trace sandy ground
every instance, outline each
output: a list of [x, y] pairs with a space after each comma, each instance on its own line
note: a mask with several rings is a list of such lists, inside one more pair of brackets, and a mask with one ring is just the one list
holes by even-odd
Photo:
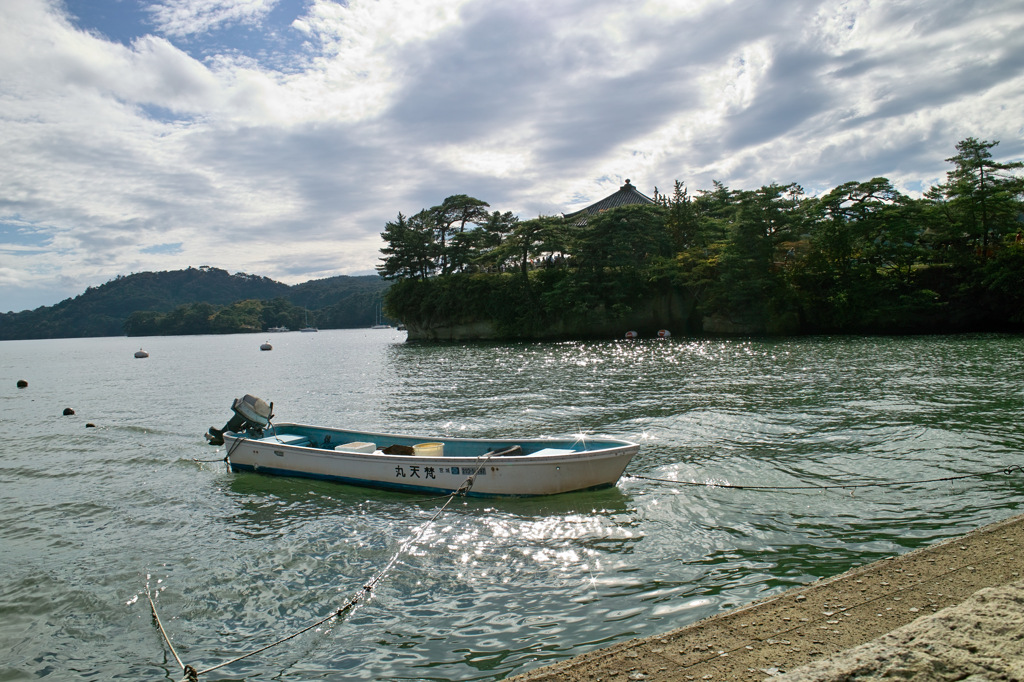
[[1024, 681], [1024, 519], [1023, 515], [977, 529], [967, 535], [862, 567], [716, 616], [659, 636], [625, 642], [511, 678], [517, 682], [587, 681], [598, 682], [701, 680], [765, 680], [795, 682], [874, 680], [1005, 680]]

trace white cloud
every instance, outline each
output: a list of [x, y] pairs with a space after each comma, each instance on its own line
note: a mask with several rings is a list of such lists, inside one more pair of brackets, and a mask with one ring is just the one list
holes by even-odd
[[[778, 0], [612, 2], [608, 0], [386, 0], [234, 1], [164, 0], [152, 6], [153, 24], [122, 44], [73, 23], [53, 0], [0, 3], [0, 240], [0, 299], [49, 295], [63, 285], [67, 296], [126, 272], [207, 264], [293, 281], [370, 269], [377, 262], [378, 232], [399, 212], [412, 213], [457, 192], [470, 194], [525, 217], [571, 209], [614, 190], [627, 177], [645, 193], [683, 179], [692, 190], [708, 188], [714, 178], [736, 188], [795, 181], [813, 190], [882, 174], [911, 187], [940, 178], [956, 141], [970, 135], [1003, 141], [996, 153], [1013, 158], [1024, 156], [1024, 15], [1011, 0], [966, 5], [955, 0]], [[271, 57], [217, 40], [234, 26], [276, 37], [265, 50], [292, 50]], [[159, 246], [181, 242], [180, 251]]]
[[226, 25], [243, 24], [257, 24], [277, 5], [277, 0], [164, 0], [150, 7], [151, 15], [160, 32], [167, 35], [179, 37], [208, 32]]

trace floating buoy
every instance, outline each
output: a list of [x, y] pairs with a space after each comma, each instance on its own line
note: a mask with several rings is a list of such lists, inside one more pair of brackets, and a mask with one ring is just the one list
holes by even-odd
[[626, 340], [627, 339], [636, 339], [638, 335], [636, 331], [627, 331], [625, 335]]
[[137, 358], [145, 358], [149, 357], [149, 354], [141, 348], [139, 350], [134, 353], [134, 357]]
[[95, 424], [90, 422], [91, 423], [86, 423], [86, 428], [95, 428], [96, 426]]
[[261, 343], [260, 350], [263, 351], [268, 351], [272, 350], [272, 346], [269, 342], [269, 341], [262, 344]]
[[670, 331], [665, 329], [662, 329], [658, 331], [658, 337], [663, 339], [667, 339], [671, 337], [671, 333]]
[[63, 415], [67, 416], [69, 415], [73, 415], [76, 413], [75, 412], [72, 408], [68, 407], [63, 410]]
[[22, 379], [17, 381], [17, 387], [20, 388], [25, 388], [29, 385], [27, 381]]

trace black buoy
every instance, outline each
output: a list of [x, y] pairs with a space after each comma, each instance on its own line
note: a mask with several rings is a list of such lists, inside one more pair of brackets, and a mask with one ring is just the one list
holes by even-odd
[[28, 382], [22, 379], [17, 381], [17, 387], [20, 388], [25, 388], [28, 386]]
[[73, 415], [76, 413], [75, 412], [72, 408], [68, 407], [63, 410], [63, 415], [67, 416], [68, 415]]
[[85, 425], [86, 428], [95, 428], [96, 426], [95, 424], [90, 422]]

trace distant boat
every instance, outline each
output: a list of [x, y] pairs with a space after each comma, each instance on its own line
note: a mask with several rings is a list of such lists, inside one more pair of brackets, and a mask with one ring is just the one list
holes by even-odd
[[318, 329], [309, 325], [308, 320], [308, 310], [306, 310], [305, 315], [305, 326], [298, 331], [303, 332], [318, 332]]
[[270, 424], [273, 405], [248, 394], [231, 405], [234, 415], [223, 429], [211, 428], [205, 436], [211, 445], [225, 445], [228, 463], [232, 471], [319, 479], [352, 485], [431, 495], [459, 493], [472, 497], [511, 497], [545, 495], [613, 487], [640, 446], [625, 440], [577, 436], [549, 439], [499, 439], [437, 438], [358, 431], [290, 423]]
[[139, 350], [134, 353], [134, 357], [137, 358], [145, 358], [149, 357], [149, 353], [140, 348]]
[[274, 326], [276, 327], [271, 327], [267, 329], [267, 331], [273, 333], [286, 332], [290, 331], [289, 328], [282, 326]]
[[371, 325], [371, 329], [391, 329], [391, 326], [383, 323], [382, 314], [382, 306], [378, 305], [375, 324]]
[[268, 351], [272, 350], [272, 346], [269, 342], [269, 341], [262, 344], [261, 343], [260, 350], [263, 351]]

